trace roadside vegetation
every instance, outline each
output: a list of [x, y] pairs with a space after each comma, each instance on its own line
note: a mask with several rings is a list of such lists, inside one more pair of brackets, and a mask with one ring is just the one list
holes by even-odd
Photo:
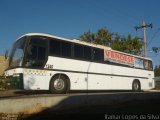
[[141, 55], [142, 51], [142, 43], [140, 38], [136, 37], [134, 37], [130, 34], [126, 36], [122, 36], [117, 33], [109, 31], [108, 29], [104, 27], [105, 28], [101, 28], [96, 31], [98, 32], [93, 33], [89, 31], [88, 32], [84, 32], [79, 38], [82, 42], [83, 41], [91, 43], [98, 44], [110, 47], [114, 50], [115, 50], [131, 54], [137, 55]]
[[160, 65], [156, 65], [158, 66], [155, 66], [154, 72], [155, 76], [155, 89], [156, 89], [160, 90]]
[[5, 55], [0, 55], [0, 90], [5, 89], [5, 81], [4, 70], [5, 70], [7, 66], [7, 62], [5, 61], [7, 61], [4, 56]]
[[6, 89], [5, 88], [6, 85], [5, 84], [5, 77], [6, 76], [2, 75], [0, 77], [0, 90]]

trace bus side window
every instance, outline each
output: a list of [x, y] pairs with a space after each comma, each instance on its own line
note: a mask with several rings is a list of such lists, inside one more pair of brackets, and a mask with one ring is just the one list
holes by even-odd
[[148, 66], [149, 70], [153, 70], [153, 68], [152, 61], [148, 61]]
[[148, 61], [146, 60], [142, 61], [144, 62], [144, 69], [147, 70], [148, 70]]
[[145, 69], [144, 59], [143, 61], [143, 59], [135, 58], [135, 60], [134, 67], [140, 69]]
[[153, 70], [153, 68], [152, 61], [146, 60], [144, 60], [144, 66], [145, 70]]
[[36, 59], [37, 57], [37, 46], [30, 45], [28, 49], [28, 58], [31, 59]]
[[45, 59], [46, 55], [45, 57], [46, 53], [46, 48], [44, 47], [39, 46], [38, 49], [38, 54], [37, 59], [40, 60], [45, 60]]
[[93, 59], [94, 61], [103, 62], [104, 60], [104, 51], [100, 49], [94, 48], [93, 49]]
[[57, 40], [53, 39], [51, 39], [50, 42], [50, 54], [56, 55], [59, 56], [61, 55], [61, 42]]
[[89, 60], [90, 62], [91, 58], [91, 47], [85, 46], [84, 47], [84, 59]]
[[74, 57], [79, 59], [83, 59], [83, 46], [78, 44], [74, 44]]
[[62, 42], [62, 56], [65, 57], [71, 57], [71, 43], [67, 42]]

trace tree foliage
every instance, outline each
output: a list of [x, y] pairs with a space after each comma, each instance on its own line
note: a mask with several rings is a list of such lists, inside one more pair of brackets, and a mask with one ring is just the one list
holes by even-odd
[[90, 31], [86, 32], [84, 32], [84, 34], [80, 36], [80, 40], [88, 42], [102, 45], [111, 47], [112, 49], [128, 53], [138, 55], [140, 55], [142, 50], [142, 45], [139, 39], [140, 38], [134, 37], [133, 37], [129, 34], [127, 37], [123, 36], [121, 36], [117, 33], [110, 32], [109, 30], [105, 28], [103, 28], [99, 29], [96, 33], [91, 33]]
[[89, 30], [88, 32], [84, 32], [84, 34], [80, 36], [80, 40], [87, 42], [92, 43], [95, 41], [95, 36], [93, 32], [92, 34]]
[[158, 53], [160, 51], [160, 47], [152, 47], [152, 51], [156, 53]]
[[154, 73], [155, 73], [155, 77], [159, 77], [160, 75], [160, 66], [155, 66]]

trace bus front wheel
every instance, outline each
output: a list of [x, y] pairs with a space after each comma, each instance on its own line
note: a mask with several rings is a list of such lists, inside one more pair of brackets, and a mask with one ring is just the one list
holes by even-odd
[[132, 90], [137, 92], [138, 91], [142, 90], [141, 89], [141, 85], [139, 81], [140, 80], [134, 80], [132, 84]]
[[67, 92], [68, 87], [67, 78], [65, 76], [61, 75], [58, 75], [56, 76], [51, 79], [50, 86], [50, 92], [56, 94], [62, 94]]

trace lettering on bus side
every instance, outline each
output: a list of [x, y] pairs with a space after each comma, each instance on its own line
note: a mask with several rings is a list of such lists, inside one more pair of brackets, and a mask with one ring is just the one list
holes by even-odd
[[109, 50], [105, 50], [104, 53], [104, 59], [107, 60], [114, 62], [114, 61], [122, 64], [131, 65], [133, 66], [134, 64], [134, 57], [130, 56], [115, 52]]
[[47, 67], [45, 68], [52, 69], [53, 69], [53, 65], [49, 64], [44, 65]]

